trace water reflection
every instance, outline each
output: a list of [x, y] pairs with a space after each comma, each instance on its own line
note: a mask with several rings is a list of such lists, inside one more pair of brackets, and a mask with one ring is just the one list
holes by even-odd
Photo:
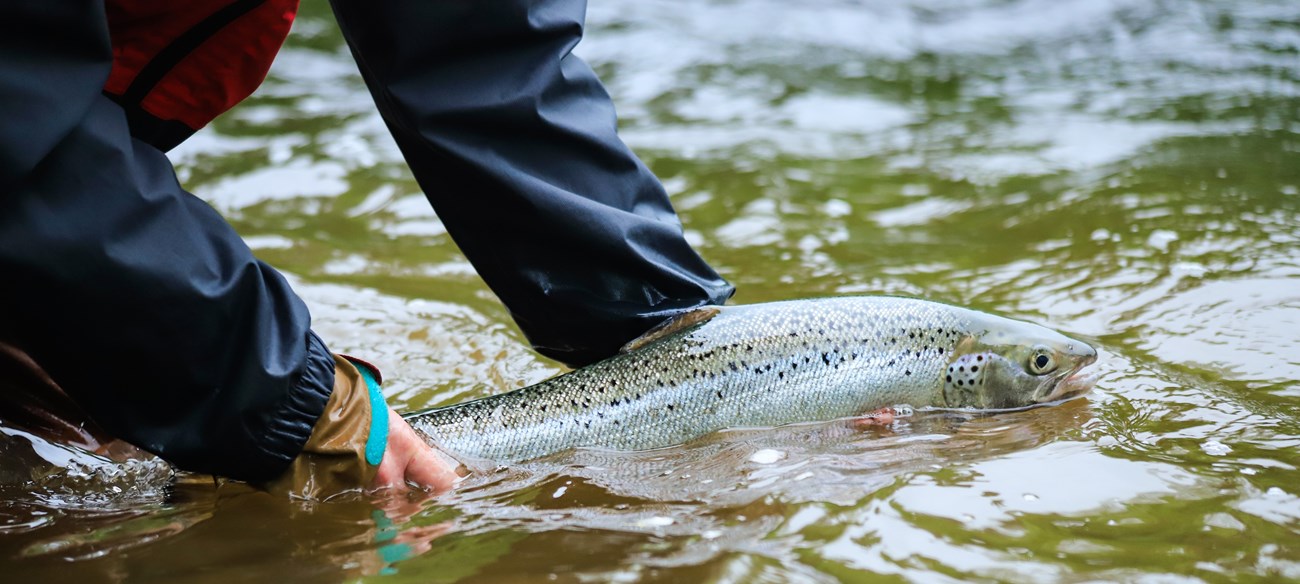
[[[23, 502], [24, 496], [11, 496], [2, 516], [23, 521], [6, 521], [0, 552], [21, 563], [11, 577], [57, 571], [63, 577], [103, 581], [203, 579], [203, 574], [227, 570], [295, 581], [337, 581], [394, 573], [393, 565], [430, 550], [433, 541], [449, 531], [451, 523], [413, 519], [428, 506], [428, 497], [411, 499], [387, 497], [372, 499], [356, 496], [319, 504], [285, 500], [233, 483], [215, 483], [209, 478], [190, 477], [168, 487], [165, 496], [154, 501], [117, 499], [107, 504], [92, 485], [77, 493], [62, 492], [54, 499], [45, 494]], [[99, 506], [78, 506], [94, 500]]]

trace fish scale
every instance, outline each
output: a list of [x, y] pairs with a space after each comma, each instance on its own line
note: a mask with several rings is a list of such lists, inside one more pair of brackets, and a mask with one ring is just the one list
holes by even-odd
[[851, 416], [894, 404], [935, 405], [941, 400], [943, 376], [957, 346], [981, 315], [971, 310], [922, 300], [888, 297], [849, 297], [721, 307], [710, 320], [661, 337], [641, 348], [519, 390], [410, 415], [408, 421], [441, 448], [458, 455], [506, 463], [533, 458], [575, 447], [639, 450], [675, 445], [723, 428], [778, 425]]

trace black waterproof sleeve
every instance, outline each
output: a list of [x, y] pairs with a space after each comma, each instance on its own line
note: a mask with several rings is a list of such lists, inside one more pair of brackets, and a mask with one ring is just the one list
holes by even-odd
[[131, 137], [121, 108], [100, 94], [112, 58], [102, 1], [60, 2], [8, 0], [0, 5], [0, 248], [0, 339], [24, 349], [106, 430], [188, 469], [252, 480], [275, 478], [301, 450], [333, 389], [333, 360], [323, 344], [310, 330], [308, 311], [279, 274], [256, 259], [224, 220], [205, 203], [181, 189], [164, 153]]
[[333, 0], [334, 11], [375, 100], [416, 178], [457, 243], [539, 352], [577, 366], [610, 355], [628, 340], [677, 312], [726, 300], [734, 290], [691, 249], [661, 184], [618, 138], [613, 104], [591, 69], [570, 52], [582, 36], [586, 0]]

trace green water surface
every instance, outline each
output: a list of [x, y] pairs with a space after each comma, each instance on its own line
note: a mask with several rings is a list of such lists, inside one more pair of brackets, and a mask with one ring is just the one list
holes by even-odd
[[[0, 575], [53, 581], [734, 582], [1017, 581], [1244, 582], [1300, 581], [1300, 47], [1300, 4], [1282, 0], [806, 0], [591, 0], [587, 38], [575, 51], [596, 66], [619, 107], [623, 136], [666, 183], [692, 244], [738, 288], [736, 303], [863, 292], [914, 295], [1040, 322], [1098, 346], [1100, 381], [1091, 395], [1059, 406], [983, 417], [925, 415], [884, 428], [853, 430], [840, 423], [723, 433], [690, 445], [649, 453], [575, 452], [471, 477], [455, 492], [427, 501], [288, 503], [237, 485], [186, 480], [168, 489], [80, 494], [68, 488], [0, 489]], [[325, 5], [308, 3], [262, 90], [172, 153], [184, 185], [219, 209], [264, 259], [290, 275], [331, 348], [374, 360], [384, 369], [390, 403], [407, 410], [478, 397], [539, 381], [562, 370], [533, 352], [434, 217], [379, 117]]]

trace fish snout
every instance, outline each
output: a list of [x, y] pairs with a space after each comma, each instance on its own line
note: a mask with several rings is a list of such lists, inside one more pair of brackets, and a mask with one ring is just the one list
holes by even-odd
[[1096, 361], [1098, 354], [1096, 350], [1090, 344], [1074, 340], [1066, 346], [1065, 353], [1079, 361], [1078, 367], [1086, 366]]
[[1050, 383], [1040, 392], [1041, 396], [1034, 399], [1036, 403], [1048, 403], [1072, 397], [1086, 393], [1092, 389], [1099, 377], [1095, 372], [1082, 371], [1097, 360], [1098, 352], [1088, 344], [1077, 342], [1066, 349], [1075, 360], [1075, 365], [1065, 373], [1056, 378], [1054, 383]]

